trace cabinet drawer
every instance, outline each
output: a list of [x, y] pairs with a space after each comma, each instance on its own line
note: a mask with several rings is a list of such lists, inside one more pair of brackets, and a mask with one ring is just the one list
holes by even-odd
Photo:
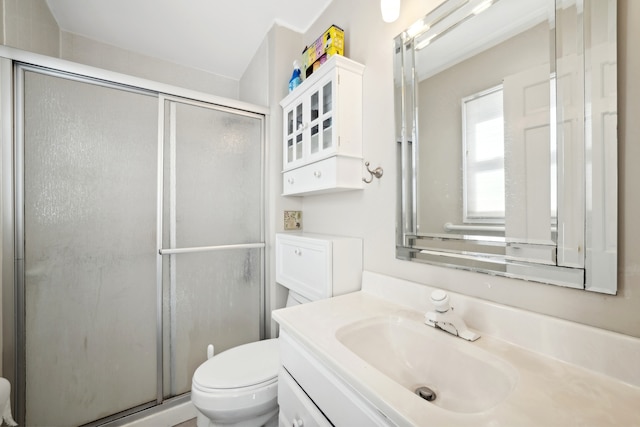
[[296, 169], [284, 172], [283, 177], [283, 195], [303, 195], [309, 193], [318, 193], [362, 188], [361, 172], [362, 162], [360, 158], [351, 158], [338, 156], [334, 156]]
[[326, 298], [332, 296], [332, 250], [331, 241], [284, 236], [279, 234], [276, 237], [276, 281], [286, 286], [292, 290], [311, 300]]
[[331, 425], [321, 412], [289, 374], [285, 369], [281, 369], [278, 379], [279, 426], [284, 427], [296, 426], [313, 427], [331, 427]]
[[313, 163], [284, 173], [283, 182], [283, 195], [294, 194], [300, 194], [334, 187], [336, 182], [336, 157]]

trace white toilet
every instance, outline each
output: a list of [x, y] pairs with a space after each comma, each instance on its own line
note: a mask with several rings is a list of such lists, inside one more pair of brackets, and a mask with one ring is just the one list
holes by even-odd
[[[209, 359], [197, 368], [192, 379], [191, 400], [198, 411], [197, 427], [243, 427], [278, 426], [277, 381], [280, 364], [279, 345], [277, 339], [268, 339], [242, 345], [225, 351]], [[286, 307], [308, 302], [309, 300], [289, 290]]]
[[269, 339], [234, 347], [211, 358], [197, 368], [192, 379], [191, 400], [198, 411], [197, 427], [220, 426], [254, 427], [271, 424], [271, 419], [275, 420], [273, 426], [277, 425], [278, 406], [277, 401], [277, 376], [280, 365], [278, 339]]
[[[280, 365], [279, 344], [277, 339], [269, 339], [239, 346], [225, 351], [209, 359], [197, 368], [192, 379], [191, 401], [198, 411], [197, 427], [247, 427], [274, 426], [278, 425], [277, 380]], [[288, 289], [287, 307], [331, 297], [359, 289], [362, 266], [362, 240], [332, 236], [280, 234], [276, 236], [276, 281]]]

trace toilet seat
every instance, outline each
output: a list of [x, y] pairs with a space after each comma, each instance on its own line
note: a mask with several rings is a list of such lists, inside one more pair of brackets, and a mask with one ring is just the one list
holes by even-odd
[[191, 400], [198, 411], [208, 418], [213, 425], [223, 424], [236, 426], [255, 425], [260, 424], [245, 424], [246, 420], [260, 420], [261, 425], [277, 413], [277, 402], [278, 372], [280, 364], [278, 339], [268, 339], [239, 346], [225, 351], [211, 358], [197, 368], [192, 380]]
[[265, 387], [277, 381], [278, 372], [280, 365], [279, 348], [277, 339], [269, 339], [242, 345], [229, 349], [211, 358], [197, 368], [192, 379], [192, 386], [204, 392], [214, 393], [218, 391], [226, 395], [225, 390], [240, 389], [244, 390]]
[[230, 389], [212, 389], [202, 390], [192, 383], [191, 396], [191, 400], [198, 410], [208, 416], [214, 414], [217, 420], [222, 420], [237, 419], [243, 417], [249, 417], [268, 412], [273, 409], [277, 408], [277, 378], [262, 384], [242, 388]]

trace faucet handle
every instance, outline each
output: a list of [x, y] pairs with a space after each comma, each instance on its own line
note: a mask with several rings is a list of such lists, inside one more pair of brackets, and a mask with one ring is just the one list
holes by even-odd
[[431, 302], [434, 306], [436, 311], [441, 313], [445, 313], [450, 309], [449, 298], [448, 294], [442, 290], [435, 290], [431, 293], [430, 298]]

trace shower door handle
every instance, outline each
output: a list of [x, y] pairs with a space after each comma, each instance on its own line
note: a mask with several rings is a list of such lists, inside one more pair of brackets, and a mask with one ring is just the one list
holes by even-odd
[[180, 248], [159, 248], [159, 255], [168, 255], [190, 253], [203, 252], [223, 250], [242, 249], [263, 248], [267, 245], [264, 243], [249, 243], [247, 244], [237, 244], [227, 245], [207, 246], [198, 247]]

